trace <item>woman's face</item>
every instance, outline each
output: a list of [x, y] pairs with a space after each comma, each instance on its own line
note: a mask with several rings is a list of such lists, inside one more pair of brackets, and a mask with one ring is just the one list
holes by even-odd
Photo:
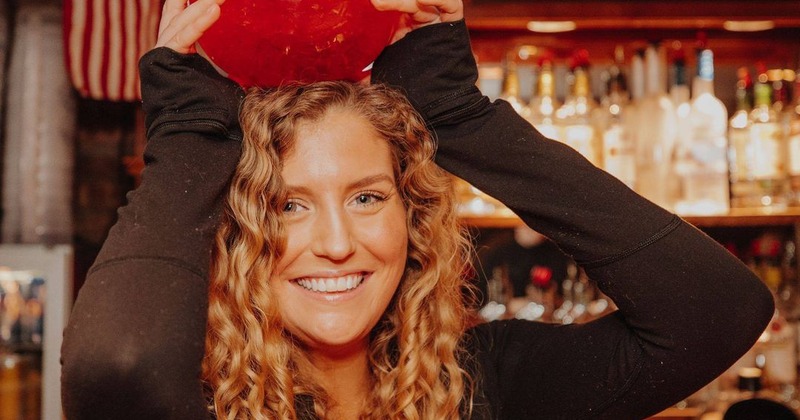
[[282, 319], [288, 330], [314, 351], [325, 353], [365, 349], [370, 331], [380, 319], [397, 288], [405, 269], [408, 241], [404, 206], [396, 188], [391, 150], [388, 141], [381, 137], [366, 119], [353, 111], [338, 108], [329, 110], [320, 121], [300, 123], [292, 150], [283, 161], [282, 176], [288, 191], [288, 201], [284, 209], [287, 245], [284, 253], [278, 261], [276, 273], [271, 281], [278, 300]]

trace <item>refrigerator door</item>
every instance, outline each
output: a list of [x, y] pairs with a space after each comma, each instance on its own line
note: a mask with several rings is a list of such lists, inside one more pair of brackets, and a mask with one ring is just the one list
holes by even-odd
[[53, 246], [0, 244], [0, 265], [5, 270], [29, 271], [44, 282], [46, 289], [46, 299], [44, 299], [44, 314], [42, 348], [42, 396], [41, 419], [62, 419], [60, 391], [60, 350], [62, 339], [62, 333], [67, 321], [72, 302], [73, 248], [68, 245], [59, 245]]

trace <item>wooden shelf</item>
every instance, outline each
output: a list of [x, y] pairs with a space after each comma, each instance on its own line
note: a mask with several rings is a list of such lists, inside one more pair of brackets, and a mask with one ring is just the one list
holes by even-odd
[[[715, 50], [715, 62], [736, 67], [760, 61], [770, 66], [796, 66], [800, 44], [800, 4], [797, 0], [775, 0], [768, 2], [754, 2], [747, 0], [674, 0], [667, 2], [656, 0], [564, 0], [545, 4], [541, 2], [516, 0], [466, 0], [465, 13], [476, 54], [482, 62], [496, 62], [502, 60], [504, 53], [517, 45], [530, 45], [549, 48], [558, 59], [567, 57], [577, 48], [589, 50], [594, 64], [613, 61], [615, 45], [625, 45], [627, 57], [650, 40], [681, 42], [689, 49], [694, 44], [697, 31], [703, 31], [708, 35], [709, 47]], [[570, 32], [552, 33], [533, 33], [526, 28], [529, 21], [570, 21], [575, 23], [576, 29]], [[731, 32], [723, 27], [728, 20], [741, 21], [772, 21], [773, 29], [754, 32]]]
[[800, 28], [800, 4], [795, 0], [775, 0], [768, 2], [755, 2], [748, 0], [674, 0], [667, 2], [656, 0], [563, 0], [545, 5], [540, 2], [513, 0], [466, 0], [465, 13], [471, 28], [483, 30], [524, 30], [528, 21], [574, 21], [579, 29], [611, 29], [616, 30], [650, 28], [673, 29], [722, 29], [724, 21], [733, 20], [749, 21], [772, 20], [776, 28]]
[[744, 209], [732, 209], [727, 215], [711, 216], [684, 216], [685, 220], [699, 227], [728, 227], [751, 226], [791, 226], [800, 223], [800, 208], [791, 208], [784, 210], [773, 210], [766, 208], [748, 208]]
[[[735, 227], [758, 226], [792, 226], [800, 223], [800, 208], [791, 208], [784, 210], [776, 210], [756, 208], [732, 209], [727, 215], [705, 216], [682, 216], [686, 221], [698, 227]], [[512, 228], [523, 223], [518, 217], [511, 215], [490, 216], [463, 216], [461, 219], [465, 225], [478, 228]]]

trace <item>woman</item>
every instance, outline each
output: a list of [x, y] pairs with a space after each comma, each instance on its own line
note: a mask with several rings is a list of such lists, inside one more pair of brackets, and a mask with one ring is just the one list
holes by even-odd
[[240, 112], [244, 135], [243, 154], [233, 178], [226, 214], [217, 237], [216, 272], [212, 274], [204, 378], [213, 390], [218, 418], [232, 411], [282, 418], [294, 417], [293, 393], [313, 396], [319, 413], [332, 412], [332, 418], [358, 418], [361, 413], [374, 418], [448, 418], [457, 414], [464, 389], [464, 374], [455, 357], [467, 314], [459, 291], [468, 241], [460, 234], [447, 175], [433, 163], [433, 144], [423, 123], [402, 95], [380, 85], [364, 86], [341, 82], [283, 87], [274, 92], [250, 91]]
[[559, 327], [522, 321], [493, 322], [465, 330], [461, 288], [456, 273], [462, 268], [465, 245], [453, 226], [452, 201], [437, 169], [430, 166], [431, 141], [406, 105], [382, 87], [361, 88], [337, 83], [250, 93], [238, 117], [241, 92], [193, 52], [192, 45], [219, 14], [218, 0], [201, 0], [184, 9], [183, 0], [167, 0], [158, 48], [142, 59], [143, 94], [148, 126], [148, 165], [140, 188], [133, 192], [77, 300], [63, 346], [65, 408], [69, 418], [240, 418], [564, 418], [637, 419], [660, 411], [713, 379], [750, 347], [772, 316], [772, 299], [763, 285], [737, 260], [699, 231], [640, 197], [565, 146], [542, 137], [504, 102], [491, 103], [475, 89], [476, 71], [459, 3], [448, 0], [374, 2], [378, 7], [400, 9], [429, 24], [400, 35], [375, 63], [372, 81], [401, 87], [436, 137], [436, 163], [505, 202], [533, 228], [549, 237], [574, 258], [621, 309], [616, 313], [588, 324]]

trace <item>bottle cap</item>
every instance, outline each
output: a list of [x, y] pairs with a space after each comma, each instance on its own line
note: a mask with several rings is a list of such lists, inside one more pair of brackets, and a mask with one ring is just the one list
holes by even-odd
[[705, 80], [714, 80], [714, 59], [712, 50], [708, 49], [703, 49], [699, 54], [698, 77]]
[[738, 373], [738, 380], [739, 378], [738, 388], [743, 391], [757, 392], [762, 389], [761, 376], [762, 378], [762, 370], [758, 368], [752, 368], [746, 367], [740, 369]]

